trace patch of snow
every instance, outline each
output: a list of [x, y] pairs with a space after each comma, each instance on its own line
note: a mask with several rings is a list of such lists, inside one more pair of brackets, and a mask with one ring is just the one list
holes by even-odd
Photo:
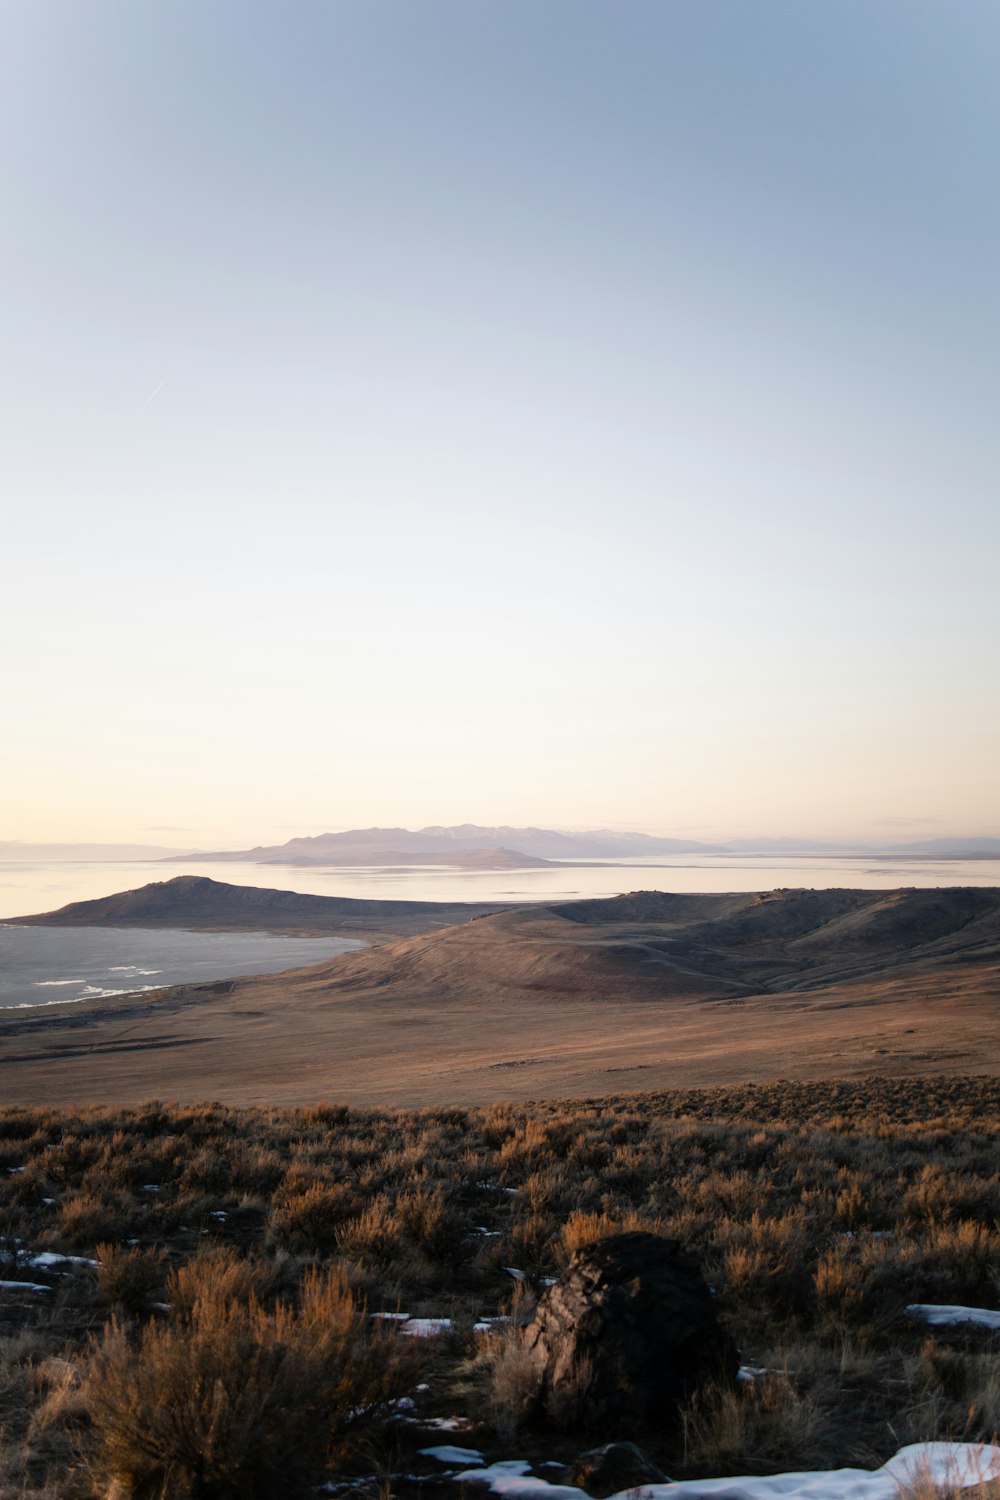
[[[898, 1500], [901, 1487], [928, 1479], [942, 1489], [961, 1490], [1000, 1478], [1000, 1447], [959, 1442], [930, 1442], [905, 1446], [879, 1470], [849, 1469], [793, 1472], [763, 1477], [741, 1476], [646, 1485], [620, 1493], [611, 1500], [723, 1500], [847, 1500]], [[486, 1483], [492, 1493], [514, 1497], [518, 1500], [587, 1500], [582, 1489], [550, 1483], [528, 1475], [531, 1465], [523, 1461], [507, 1461], [480, 1468], [471, 1468], [453, 1476], [457, 1482]]]
[[445, 1418], [426, 1418], [421, 1420], [421, 1425], [430, 1430], [446, 1432], [456, 1432], [468, 1430], [472, 1424], [468, 1418], [460, 1416]]
[[36, 1292], [36, 1293], [47, 1292], [51, 1290], [48, 1286], [44, 1285], [21, 1281], [5, 1280], [0, 1280], [0, 1290], [14, 1290]]
[[1000, 1330], [1000, 1311], [956, 1305], [918, 1304], [911, 1304], [904, 1309], [908, 1315], [926, 1323], [930, 1326], [951, 1326], [965, 1324], [970, 1324], [995, 1330]]
[[484, 1461], [480, 1451], [451, 1445], [439, 1445], [418, 1450], [421, 1455], [432, 1458], [441, 1463], [449, 1465], [481, 1465]]
[[423, 1337], [436, 1336], [450, 1330], [452, 1326], [451, 1318], [410, 1318], [400, 1326], [400, 1333], [408, 1336]]
[[[470, 1468], [453, 1476], [457, 1483], [486, 1482], [491, 1493], [516, 1497], [520, 1500], [588, 1500], [583, 1491], [575, 1487], [555, 1484], [530, 1476], [531, 1465], [527, 1461], [515, 1460], [497, 1462], [486, 1468]], [[633, 1491], [629, 1494], [634, 1496], [637, 1492]]]
[[98, 1261], [89, 1258], [62, 1254], [54, 1252], [40, 1252], [26, 1257], [25, 1264], [33, 1268], [40, 1269], [46, 1268], [55, 1269], [72, 1265], [80, 1265], [90, 1267], [98, 1267]]
[[522, 1270], [513, 1267], [505, 1266], [502, 1269], [516, 1280], [523, 1281], [526, 1279], [526, 1273]]
[[370, 1316], [376, 1320], [400, 1322], [407, 1322], [410, 1318], [410, 1314], [403, 1312], [376, 1312]]
[[497, 1461], [487, 1467], [459, 1474], [454, 1477], [459, 1483], [469, 1478], [479, 1482], [488, 1482], [492, 1490], [494, 1481], [522, 1477], [529, 1474], [532, 1466], [530, 1462], [523, 1460]]
[[737, 1381], [742, 1384], [751, 1384], [762, 1377], [769, 1375], [786, 1375], [793, 1373], [786, 1370], [779, 1370], [766, 1367], [740, 1366], [737, 1375]]
[[473, 1326], [473, 1332], [479, 1334], [496, 1332], [501, 1328], [508, 1325], [511, 1320], [507, 1315], [480, 1318]]

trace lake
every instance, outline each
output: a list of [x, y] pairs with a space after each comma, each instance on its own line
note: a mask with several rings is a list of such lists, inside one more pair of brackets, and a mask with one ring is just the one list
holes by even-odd
[[768, 856], [681, 855], [594, 861], [584, 866], [558, 862], [550, 867], [495, 871], [466, 871], [434, 866], [331, 868], [257, 865], [249, 863], [24, 861], [0, 863], [0, 916], [11, 917], [53, 910], [69, 902], [97, 898], [187, 873], [235, 884], [276, 888], [320, 895], [415, 900], [513, 903], [611, 895], [637, 889], [681, 891], [742, 891], [786, 887], [890, 889], [903, 886], [1000, 885], [1000, 860], [925, 860], [820, 854]]
[[0, 926], [0, 1008], [23, 1007], [96, 999], [174, 984], [206, 981], [258, 973], [271, 973], [315, 963], [365, 944], [359, 941], [335, 937], [295, 938], [256, 933], [203, 933], [169, 930], [94, 928], [41, 928]]

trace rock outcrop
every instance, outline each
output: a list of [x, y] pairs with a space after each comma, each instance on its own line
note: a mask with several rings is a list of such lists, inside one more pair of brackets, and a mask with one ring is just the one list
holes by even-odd
[[604, 1500], [613, 1495], [645, 1485], [669, 1482], [666, 1477], [633, 1442], [612, 1442], [580, 1454], [573, 1464], [567, 1466], [566, 1482], [581, 1489], [595, 1500]]
[[735, 1343], [719, 1326], [711, 1294], [699, 1270], [677, 1242], [651, 1233], [635, 1231], [608, 1237], [576, 1252], [565, 1272], [542, 1299], [523, 1337], [540, 1382], [540, 1400], [547, 1411], [573, 1423], [594, 1424], [597, 1434], [611, 1436], [674, 1425], [684, 1400], [709, 1382], [734, 1384], [739, 1364]]

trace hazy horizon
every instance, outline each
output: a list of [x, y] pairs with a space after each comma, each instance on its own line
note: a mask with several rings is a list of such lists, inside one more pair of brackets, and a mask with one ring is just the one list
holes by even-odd
[[5, 413], [4, 735], [0, 739], [0, 837], [35, 842], [124, 842], [221, 849], [341, 828], [481, 823], [637, 830], [712, 842], [763, 836], [868, 842], [1000, 835], [1000, 512], [995, 493], [1000, 312], [995, 267], [1000, 201], [988, 187], [1000, 140], [999, 11], [918, 0], [826, 4], [549, 0], [484, 8], [447, 0], [304, 0], [299, 6], [44, 0], [0, 15], [5, 206], [2, 391]]
[[[630, 829], [593, 826], [556, 828], [549, 824], [510, 826], [481, 825], [465, 820], [459, 825], [430, 824], [421, 828], [381, 825], [349, 829], [317, 828], [297, 835], [282, 829], [274, 840], [251, 837], [231, 840], [224, 848], [248, 852], [257, 847], [281, 847], [297, 839], [375, 833], [402, 833], [411, 838], [422, 833], [450, 832], [455, 828], [476, 828], [484, 831], [476, 846], [489, 847], [491, 834], [509, 834], [516, 845], [519, 833], [546, 832], [579, 837], [585, 834], [639, 836], [692, 844], [691, 852], [753, 854], [765, 859], [772, 850], [777, 859], [791, 853], [852, 854], [904, 852], [950, 845], [999, 844], [1000, 838], [986, 834], [950, 834], [941, 829], [920, 836], [889, 819], [882, 836], [830, 839], [818, 835], [797, 837], [766, 834], [738, 834], [701, 839], [671, 830]], [[152, 861], [190, 854], [222, 852], [224, 845], [187, 842], [42, 841], [23, 839], [0, 839], [0, 862], [22, 859], [67, 860]], [[552, 852], [545, 857], [558, 860], [563, 856]], [[400, 852], [406, 854], [406, 845], [400, 845]], [[625, 854], [610, 858], [628, 859]]]

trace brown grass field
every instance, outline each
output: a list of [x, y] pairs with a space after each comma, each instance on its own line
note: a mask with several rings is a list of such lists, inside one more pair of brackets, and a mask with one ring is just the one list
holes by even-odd
[[[782, 891], [757, 895], [675, 896], [646, 893], [609, 900], [507, 910], [428, 932], [428, 913], [366, 918], [369, 940], [417, 924], [420, 932], [287, 974], [173, 989], [82, 1006], [0, 1014], [0, 1093], [11, 1104], [138, 1102], [146, 1099], [292, 1105], [331, 1097], [356, 1106], [472, 1105], [504, 1099], [591, 1098], [625, 1091], [792, 1079], [859, 1078], [869, 1074], [996, 1073], [1000, 1059], [1000, 891], [946, 888], [938, 891]], [[227, 887], [204, 881], [199, 907], [176, 925], [237, 925]], [[357, 915], [283, 915], [300, 930], [366, 931]], [[71, 921], [151, 922], [120, 904], [110, 915], [74, 907]], [[241, 924], [264, 926], [269, 917], [258, 909]]]

